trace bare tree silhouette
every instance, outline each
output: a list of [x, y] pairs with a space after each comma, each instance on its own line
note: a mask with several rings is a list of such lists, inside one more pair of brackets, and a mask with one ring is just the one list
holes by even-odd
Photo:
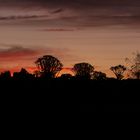
[[126, 58], [126, 62], [130, 63], [131, 65], [130, 70], [129, 68], [130, 76], [130, 77], [137, 78], [135, 79], [140, 79], [140, 54], [138, 51], [135, 55], [135, 56], [132, 60], [128, 58]]
[[98, 71], [94, 71], [92, 77], [92, 79], [97, 80], [103, 80], [107, 79], [107, 77], [105, 73]]
[[37, 59], [38, 60], [34, 63], [37, 65], [38, 69], [41, 74], [42, 77], [53, 78], [55, 77], [58, 72], [60, 72], [63, 66], [63, 64], [56, 58], [50, 55], [46, 55], [42, 57]]
[[124, 76], [125, 75], [123, 75], [126, 70], [126, 67], [122, 65], [116, 65], [118, 66], [114, 66], [110, 68], [111, 72], [112, 70], [113, 72], [117, 78], [118, 80], [122, 80]]
[[75, 76], [80, 78], [89, 79], [90, 79], [92, 74], [94, 70], [94, 68], [91, 64], [87, 63], [78, 63], [76, 64], [75, 64], [73, 69], [75, 73]]

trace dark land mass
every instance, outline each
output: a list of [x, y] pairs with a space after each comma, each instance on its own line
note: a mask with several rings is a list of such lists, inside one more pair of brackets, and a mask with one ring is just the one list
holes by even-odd
[[1, 107], [4, 112], [19, 113], [25, 114], [32, 113], [37, 113], [37, 114], [49, 112], [140, 112], [140, 80], [121, 80], [123, 81], [115, 80], [104, 80], [100, 81], [88, 80], [70, 80], [54, 79], [52, 80], [36, 79], [20, 80], [10, 79], [8, 80], [0, 80], [0, 84], [1, 92], [0, 90]]

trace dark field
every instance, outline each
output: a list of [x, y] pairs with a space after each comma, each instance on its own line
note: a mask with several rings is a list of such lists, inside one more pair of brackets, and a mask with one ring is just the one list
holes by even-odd
[[63, 80], [59, 79], [49, 80], [38, 79], [32, 80], [15, 80], [12, 79], [8, 80], [0, 80], [1, 94], [0, 92], [2, 105], [1, 107], [4, 112], [21, 113], [26, 114], [34, 112], [38, 113], [61, 112], [140, 112], [140, 80], [125, 80], [121, 81], [115, 80], [95, 81], [89, 80]]

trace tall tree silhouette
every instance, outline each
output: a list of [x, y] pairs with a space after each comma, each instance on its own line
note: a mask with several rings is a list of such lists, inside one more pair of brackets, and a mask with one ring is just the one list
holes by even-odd
[[113, 72], [117, 78], [118, 80], [122, 80], [124, 76], [125, 75], [123, 75], [126, 70], [126, 67], [122, 65], [116, 65], [118, 66], [114, 66], [110, 68], [111, 72], [112, 70]]
[[75, 76], [80, 78], [89, 79], [90, 79], [92, 74], [94, 70], [94, 68], [91, 64], [87, 63], [78, 63], [76, 64], [75, 64], [73, 69], [75, 73]]
[[130, 74], [133, 78], [140, 79], [140, 53], [138, 52], [137, 52], [132, 60], [130, 60], [129, 58], [125, 58], [127, 59], [125, 60], [131, 64], [130, 70], [129, 68]]
[[50, 55], [46, 55], [42, 57], [37, 59], [37, 61], [35, 62], [37, 66], [39, 71], [40, 71], [42, 77], [53, 78], [54, 78], [59, 71], [61, 71], [61, 70], [63, 66], [63, 64], [56, 58]]

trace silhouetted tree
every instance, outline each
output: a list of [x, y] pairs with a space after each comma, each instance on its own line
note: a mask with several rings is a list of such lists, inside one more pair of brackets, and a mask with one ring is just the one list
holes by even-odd
[[124, 76], [125, 75], [123, 75], [126, 70], [126, 67], [122, 65], [116, 65], [118, 66], [114, 66], [109, 69], [112, 70], [115, 75], [116, 76], [118, 80], [122, 80]]
[[0, 78], [5, 79], [10, 79], [11, 78], [11, 74], [10, 71], [4, 71], [6, 72], [2, 72], [0, 75]]
[[78, 63], [76, 64], [75, 64], [73, 69], [75, 73], [75, 76], [81, 78], [86, 79], [90, 79], [92, 74], [94, 70], [94, 68], [91, 64], [87, 63]]
[[125, 60], [131, 64], [131, 67], [129, 68], [130, 76], [130, 77], [138, 79], [140, 79], [140, 53], [138, 52], [137, 52], [134, 58], [131, 60], [129, 58], [125, 58], [127, 59]]
[[97, 80], [103, 80], [107, 79], [107, 77], [105, 73], [98, 71], [94, 71], [92, 77], [92, 79]]
[[37, 61], [35, 62], [38, 68], [39, 72], [40, 72], [42, 77], [53, 78], [55, 77], [58, 72], [60, 72], [63, 66], [63, 64], [56, 58], [50, 55], [46, 55], [42, 57], [37, 59]]

